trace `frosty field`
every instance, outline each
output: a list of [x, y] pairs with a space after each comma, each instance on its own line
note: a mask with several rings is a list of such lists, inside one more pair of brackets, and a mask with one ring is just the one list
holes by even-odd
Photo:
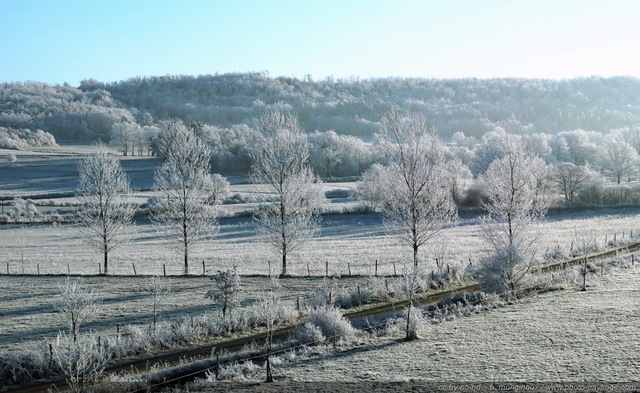
[[[546, 293], [496, 310], [426, 326], [421, 333], [421, 341], [404, 342], [402, 331], [391, 337], [378, 338], [361, 345], [280, 365], [274, 371], [275, 378], [286, 387], [288, 382], [325, 382], [330, 381], [355, 382], [354, 388], [358, 387], [357, 382], [454, 382], [640, 382], [640, 327], [640, 270], [637, 263], [635, 268], [612, 271], [611, 275], [593, 279], [587, 292], [581, 292], [575, 287]], [[246, 383], [262, 381], [263, 372], [242, 382]]]
[[[239, 307], [248, 307], [263, 298], [269, 275], [280, 272], [280, 259], [257, 233], [250, 213], [260, 199], [258, 186], [246, 184], [246, 178], [234, 178], [231, 187], [234, 203], [222, 205], [218, 229], [212, 228], [211, 236], [191, 253], [190, 276], [183, 276], [183, 264], [175, 243], [146, 218], [139, 219], [130, 227], [129, 240], [110, 254], [109, 276], [99, 275], [102, 258], [85, 244], [80, 228], [73, 224], [24, 223], [0, 225], [0, 352], [15, 352], [25, 350], [46, 351], [46, 345], [67, 327], [55, 310], [54, 302], [67, 275], [81, 276], [84, 284], [103, 302], [97, 317], [82, 328], [103, 337], [110, 336], [129, 325], [148, 330], [153, 317], [148, 282], [151, 275], [163, 276], [172, 291], [159, 305], [160, 322], [183, 318], [219, 318], [220, 309], [203, 296], [212, 286], [208, 274], [236, 266], [243, 279]], [[419, 343], [403, 343], [398, 337], [385, 338], [326, 357], [320, 357], [278, 367], [277, 378], [286, 381], [406, 381], [410, 380], [501, 381], [602, 381], [637, 380], [638, 356], [640, 350], [638, 268], [597, 279], [585, 294], [571, 289], [548, 293], [499, 310], [428, 327]], [[386, 233], [381, 213], [363, 213], [359, 202], [347, 195], [354, 183], [324, 183], [325, 195], [334, 195], [324, 204], [320, 232], [306, 247], [289, 255], [287, 272], [293, 276], [282, 280], [282, 298], [291, 304], [325, 284], [325, 276], [339, 277], [338, 286], [354, 288], [365, 284], [376, 273], [391, 283], [411, 256], [411, 249]], [[22, 156], [16, 164], [0, 164], [0, 197], [41, 196], [52, 203], [38, 208], [42, 210], [75, 204], [72, 194], [77, 184], [77, 156], [73, 149], [59, 154]], [[553, 249], [568, 256], [577, 229], [595, 231], [599, 248], [608, 242], [640, 234], [640, 207], [623, 207], [602, 209], [550, 212], [545, 221], [536, 225], [540, 235], [536, 247], [538, 260]], [[478, 210], [460, 211], [460, 220], [419, 250], [423, 268], [436, 271], [436, 259], [448, 268], [463, 269], [474, 266], [488, 250], [479, 228]], [[123, 166], [131, 178], [136, 201], [142, 204], [153, 194], [151, 188], [155, 158], [124, 158]]]
[[[176, 318], [182, 315], [220, 314], [203, 294], [212, 286], [208, 277], [202, 277], [202, 259], [207, 273], [237, 265], [241, 275], [261, 275], [242, 278], [246, 306], [259, 298], [267, 284], [269, 260], [273, 274], [279, 271], [277, 259], [254, 233], [252, 220], [248, 218], [221, 220], [221, 231], [201, 249], [194, 260], [191, 277], [180, 277], [182, 267], [178, 256], [172, 257], [169, 243], [157, 234], [152, 225], [138, 225], [134, 241], [121, 249], [112, 260], [113, 276], [96, 276], [100, 259], [83, 244], [77, 229], [71, 225], [0, 226], [0, 239], [4, 251], [0, 259], [0, 285], [3, 289], [3, 307], [0, 313], [0, 350], [17, 350], [42, 345], [43, 339], [52, 339], [63, 326], [52, 304], [69, 268], [72, 274], [90, 275], [83, 280], [102, 299], [104, 307], [97, 319], [86, 327], [100, 334], [115, 334], [116, 325], [136, 324], [148, 327], [151, 320], [149, 293], [143, 289], [149, 279], [140, 275], [163, 275], [163, 263], [167, 271], [167, 279], [173, 290], [160, 307], [161, 319]], [[283, 296], [291, 300], [322, 285], [328, 261], [329, 275], [341, 274], [340, 285], [347, 286], [361, 285], [368, 275], [375, 275], [375, 261], [378, 260], [378, 275], [393, 276], [395, 262], [398, 274], [402, 260], [410, 257], [408, 250], [384, 233], [379, 215], [345, 215], [325, 216], [322, 233], [301, 253], [295, 254], [290, 263], [292, 273], [300, 277], [283, 280]], [[543, 244], [568, 250], [575, 228], [592, 228], [598, 232], [601, 246], [605, 235], [611, 240], [616, 232], [621, 237], [624, 230], [627, 235], [637, 222], [636, 210], [619, 209], [595, 214], [584, 211], [578, 218], [552, 217], [545, 225]], [[446, 263], [464, 268], [470, 259], [475, 262], [485, 250], [474, 218], [469, 218], [444, 233], [440, 244], [447, 244]], [[433, 254], [425, 253], [425, 264], [434, 270]], [[21, 256], [24, 256], [24, 270], [27, 276], [22, 275]], [[351, 272], [356, 278], [347, 278], [349, 267]], [[52, 277], [43, 276], [48, 273], [61, 275]], [[307, 278], [307, 263], [312, 277]], [[139, 276], [133, 276], [133, 264]], [[11, 274], [6, 276], [7, 262]], [[38, 264], [41, 276], [36, 276]]]

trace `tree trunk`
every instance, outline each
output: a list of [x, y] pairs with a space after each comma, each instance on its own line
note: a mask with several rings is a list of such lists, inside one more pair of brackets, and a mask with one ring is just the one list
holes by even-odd
[[416, 244], [414, 244], [413, 247], [413, 256], [414, 266], [418, 267], [418, 252], [419, 246]]
[[282, 266], [281, 277], [285, 277], [287, 274], [287, 255], [285, 250], [282, 255]]
[[410, 326], [411, 322], [411, 314], [413, 306], [411, 301], [409, 307], [407, 311], [406, 330], [405, 342], [406, 341], [412, 341], [418, 339], [417, 333], [414, 328], [412, 330]]
[[104, 266], [103, 273], [105, 276], [108, 272], [108, 251], [105, 250], [104, 253], [104, 259], [103, 264]]
[[272, 343], [272, 326], [268, 326], [267, 339], [266, 337], [267, 342], [266, 365], [266, 382], [274, 382], [271, 365], [270, 358]]

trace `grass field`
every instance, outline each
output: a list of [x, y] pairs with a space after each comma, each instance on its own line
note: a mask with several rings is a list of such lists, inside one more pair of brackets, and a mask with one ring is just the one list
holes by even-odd
[[[236, 266], [243, 276], [241, 306], [248, 306], [263, 296], [268, 274], [280, 272], [279, 258], [255, 232], [254, 221], [244, 214], [252, 208], [251, 202], [223, 205], [219, 231], [192, 253], [190, 277], [181, 277], [183, 266], [174, 244], [145, 219], [133, 225], [129, 241], [110, 255], [110, 276], [97, 276], [102, 258], [85, 245], [79, 228], [71, 224], [0, 224], [0, 352], [43, 348], [65, 326], [52, 305], [66, 274], [86, 276], [84, 282], [104, 304], [96, 320], [84, 326], [99, 335], [114, 335], [117, 328], [132, 324], [147, 328], [152, 318], [150, 294], [144, 289], [150, 275], [164, 275], [173, 290], [160, 307], [160, 320], [220, 312], [203, 296], [212, 283], [202, 275]], [[586, 294], [569, 291], [547, 294], [496, 312], [429, 327], [422, 341], [412, 346], [387, 338], [371, 347], [356, 348], [331, 358], [320, 358], [282, 368], [277, 372], [288, 381], [367, 380], [447, 379], [477, 381], [549, 378], [553, 380], [589, 380], [598, 376], [594, 358], [603, 357], [607, 378], [627, 378], [633, 367], [637, 368], [638, 338], [638, 270], [603, 279]], [[296, 277], [283, 280], [283, 296], [290, 301], [323, 285], [325, 274], [341, 276], [340, 286], [367, 285], [367, 275], [393, 275], [404, 261], [411, 260], [411, 250], [386, 234], [380, 213], [365, 214], [324, 214], [320, 233], [304, 249], [289, 256], [288, 272]], [[0, 196], [72, 193], [77, 183], [77, 155], [87, 151], [71, 149], [56, 153], [21, 155], [16, 163], [0, 163]], [[576, 229], [592, 229], [597, 235], [598, 244], [640, 233], [639, 208], [615, 208], [552, 213], [539, 227], [538, 256], [558, 247], [568, 254]], [[435, 269], [435, 257], [449, 265], [463, 268], [478, 261], [488, 251], [478, 225], [477, 212], [462, 212], [460, 221], [420, 250], [425, 269]], [[136, 199], [143, 203], [149, 196], [155, 159], [128, 158], [122, 162], [137, 191]], [[359, 203], [348, 197], [328, 200], [324, 210], [334, 213], [352, 209]], [[232, 181], [231, 192], [250, 199], [257, 189], [239, 178]], [[325, 184], [325, 191], [350, 189], [353, 183]], [[56, 203], [70, 203], [72, 198], [54, 198]]]
[[[0, 226], [0, 238], [3, 250], [0, 259], [0, 269], [5, 269], [8, 262], [11, 275], [0, 275], [3, 309], [0, 315], [0, 349], [15, 350], [37, 346], [45, 338], [53, 338], [64, 326], [55, 313], [52, 302], [65, 278], [68, 266], [72, 274], [96, 275], [100, 258], [84, 246], [76, 227], [63, 225], [41, 225], [25, 227]], [[191, 277], [180, 277], [182, 265], [177, 255], [172, 258], [168, 252], [170, 243], [158, 237], [152, 225], [140, 225], [134, 241], [120, 250], [112, 260], [114, 276], [104, 277], [85, 276], [85, 282], [103, 301], [105, 307], [96, 321], [86, 326], [99, 334], [113, 334], [117, 325], [136, 324], [146, 325], [151, 320], [149, 294], [142, 290], [149, 277], [133, 276], [134, 262], [138, 274], [162, 274], [165, 263], [173, 291], [161, 308], [162, 318], [174, 318], [182, 314], [199, 315], [205, 312], [216, 312], [204, 295], [211, 285], [208, 277], [197, 277], [202, 274], [202, 263], [194, 263]], [[353, 275], [373, 275], [377, 259], [380, 275], [393, 275], [393, 262], [399, 267], [402, 259], [410, 257], [409, 251], [385, 235], [378, 215], [332, 215], [325, 218], [321, 236], [291, 260], [291, 271], [300, 278], [286, 279], [284, 295], [293, 298], [322, 285], [327, 260], [330, 274], [341, 273], [340, 285], [353, 287], [367, 278], [347, 278], [349, 267]], [[207, 273], [237, 265], [242, 275], [267, 275], [270, 260], [273, 274], [279, 272], [277, 259], [254, 233], [251, 218], [223, 221], [219, 234], [199, 251], [198, 257], [205, 261]], [[554, 247], [556, 243], [568, 250], [575, 227], [592, 228], [611, 239], [614, 233], [628, 232], [638, 221], [635, 215], [617, 210], [573, 219], [556, 217], [545, 224], [545, 237], [541, 242]], [[472, 217], [443, 235], [457, 241], [449, 241], [448, 255], [451, 264], [475, 260], [486, 250]], [[260, 296], [268, 281], [265, 277], [243, 278], [247, 298], [245, 304]], [[34, 275], [39, 265], [41, 276], [22, 276], [21, 252], [24, 257], [25, 274]], [[426, 262], [435, 270], [435, 263], [428, 258]], [[46, 277], [44, 273], [63, 274], [55, 277]], [[313, 278], [307, 278], [307, 263]]]
[[[377, 259], [379, 274], [393, 274], [395, 262], [397, 271], [399, 263], [410, 258], [410, 249], [386, 234], [380, 214], [334, 214], [323, 217], [322, 228], [318, 237], [309, 242], [308, 247], [290, 256], [289, 272], [294, 275], [324, 275], [328, 262], [329, 274], [347, 275], [350, 268], [352, 274], [373, 274]], [[0, 225], [0, 273], [19, 274], [86, 274], [98, 274], [101, 258], [85, 244], [78, 226], [67, 224], [12, 225]], [[251, 218], [220, 219], [220, 230], [193, 252], [191, 274], [202, 275], [202, 260], [207, 272], [237, 266], [241, 274], [268, 274], [270, 263], [272, 273], [279, 272], [279, 258], [257, 234]], [[547, 249], [559, 247], [568, 253], [576, 228], [592, 229], [597, 233], [599, 246], [615, 238], [640, 233], [637, 207], [551, 216], [542, 226], [542, 236], [538, 244], [540, 257]], [[140, 222], [133, 229], [130, 242], [115, 251], [111, 256], [110, 273], [117, 275], [131, 275], [135, 273], [148, 275], [161, 274], [175, 275], [183, 273], [183, 266], [174, 243], [147, 222]], [[426, 266], [435, 266], [435, 258], [439, 256], [445, 263], [467, 265], [469, 260], [477, 261], [487, 250], [475, 218], [464, 218], [456, 227], [448, 229], [420, 251]]]
[[[640, 269], [636, 263], [635, 268], [614, 270], [608, 275], [592, 279], [587, 292], [580, 292], [577, 286], [528, 298], [515, 304], [483, 313], [426, 326], [421, 332], [419, 341], [405, 342], [403, 332], [377, 338], [360, 345], [331, 351], [327, 354], [282, 364], [274, 369], [274, 375], [283, 392], [301, 382], [325, 383], [335, 381], [354, 383], [351, 388], [358, 388], [358, 383], [395, 382], [640, 382], [640, 327]], [[245, 387], [263, 380], [264, 371], [242, 381]], [[381, 389], [391, 391], [404, 385], [381, 385]], [[213, 385], [224, 387], [224, 382]]]
[[[66, 323], [55, 310], [54, 302], [58, 295], [60, 286], [64, 284], [66, 276], [26, 276], [22, 277], [0, 276], [0, 286], [2, 290], [0, 297], [2, 308], [0, 312], [0, 352], [8, 352], [43, 347], [55, 337], [59, 331], [68, 329]], [[148, 328], [152, 321], [152, 298], [148, 290], [149, 278], [136, 277], [92, 276], [83, 278], [83, 284], [92, 291], [102, 304], [97, 317], [85, 325], [82, 330], [86, 331], [90, 330], [101, 336], [115, 336], [117, 329], [132, 325]], [[214, 287], [208, 277], [197, 277], [167, 277], [164, 282], [171, 288], [171, 292], [164, 298], [159, 306], [158, 315], [160, 322], [189, 316], [196, 317], [206, 314], [214, 320], [220, 317], [220, 307], [204, 297], [205, 292]], [[323, 285], [323, 277], [281, 279], [283, 301], [295, 304], [297, 299]], [[242, 291], [238, 298], [238, 309], [249, 306], [263, 298], [265, 289], [269, 284], [269, 279], [265, 277], [242, 277], [241, 282]], [[366, 278], [352, 278], [343, 280], [342, 285], [366, 285]]]

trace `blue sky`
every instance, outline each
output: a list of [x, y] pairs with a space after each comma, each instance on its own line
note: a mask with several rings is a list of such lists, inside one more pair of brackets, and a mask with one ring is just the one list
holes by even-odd
[[271, 76], [291, 76], [301, 78], [308, 74], [316, 79], [358, 76], [363, 78], [392, 76], [445, 78], [478, 77], [570, 78], [580, 76], [640, 75], [640, 1], [632, 0], [388, 0], [180, 0], [0, 0], [0, 81], [40, 81], [55, 84], [67, 82], [77, 87], [81, 80], [91, 78], [107, 82], [139, 76], [170, 75], [194, 75], [233, 72], [268, 71]]

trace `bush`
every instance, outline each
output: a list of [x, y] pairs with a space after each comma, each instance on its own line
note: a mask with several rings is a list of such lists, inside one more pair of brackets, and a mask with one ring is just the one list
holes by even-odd
[[342, 314], [339, 309], [332, 306], [324, 306], [315, 309], [310, 315], [309, 322], [319, 328], [323, 336], [328, 338], [333, 337], [347, 337], [354, 334], [355, 330], [347, 319]]
[[311, 322], [307, 322], [297, 331], [297, 339], [301, 344], [306, 345], [317, 344], [321, 343], [325, 341], [325, 337], [322, 332], [320, 328]]

